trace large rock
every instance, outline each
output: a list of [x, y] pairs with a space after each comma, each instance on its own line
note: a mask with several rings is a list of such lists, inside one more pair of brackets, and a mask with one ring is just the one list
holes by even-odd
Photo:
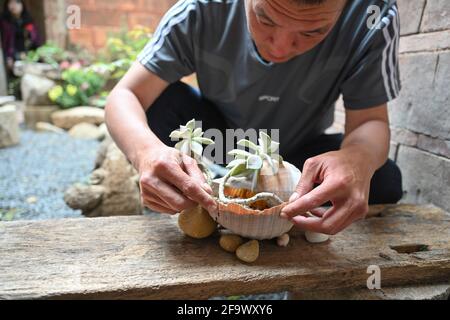
[[88, 123], [80, 123], [71, 128], [69, 132], [69, 135], [75, 138], [82, 139], [94, 139], [96, 140], [101, 138], [102, 134], [102, 133], [99, 127], [95, 125]]
[[403, 188], [405, 191], [404, 201], [412, 203], [432, 203], [450, 212], [450, 160], [443, 157], [441, 157], [413, 148], [404, 146], [400, 146], [398, 154], [397, 163], [400, 167], [402, 171], [403, 183]]
[[48, 105], [50, 106], [26, 106], [25, 109], [24, 114], [26, 126], [30, 129], [36, 129], [36, 127], [37, 123], [42, 122], [48, 123], [51, 122], [51, 114], [59, 110], [59, 106]]
[[103, 109], [92, 107], [77, 107], [67, 110], [59, 111], [52, 114], [51, 116], [53, 124], [61, 128], [68, 130], [78, 124], [83, 123], [89, 123], [95, 125], [101, 125], [104, 121], [105, 114]]
[[34, 75], [30, 74], [25, 74], [21, 81], [21, 88], [22, 96], [23, 100], [26, 105], [49, 105], [52, 103], [48, 97], [48, 93], [56, 84], [55, 82], [47, 78]]
[[98, 168], [91, 174], [90, 184], [86, 186], [80, 185], [76, 185], [70, 188], [65, 194], [64, 200], [73, 209], [80, 209], [85, 216], [92, 217], [106, 216], [127, 215], [138, 215], [142, 214], [143, 210], [141, 203], [138, 179], [138, 175], [136, 171], [128, 161], [125, 156], [111, 139], [109, 139], [103, 143], [99, 153], [103, 153], [98, 157], [97, 164]]
[[17, 144], [20, 142], [19, 127], [17, 119], [16, 111], [16, 107], [13, 105], [7, 105], [0, 108], [0, 148], [9, 147]]
[[30, 62], [16, 61], [14, 65], [14, 71], [13, 69], [14, 74], [18, 77], [22, 77], [27, 74], [35, 75], [35, 76], [47, 78], [53, 80], [59, 80], [61, 77], [61, 70], [57, 67], [44, 63], [36, 63]]

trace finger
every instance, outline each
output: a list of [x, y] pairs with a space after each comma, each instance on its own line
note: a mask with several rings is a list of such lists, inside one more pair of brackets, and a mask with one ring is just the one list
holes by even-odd
[[341, 185], [336, 179], [330, 179], [325, 181], [314, 189], [293, 202], [284, 207], [283, 210], [284, 215], [292, 217], [296, 215], [303, 214], [308, 211], [310, 211], [321, 206], [330, 201], [333, 202], [333, 200], [341, 197], [345, 190]]
[[303, 196], [312, 190], [318, 174], [320, 169], [319, 164], [316, 160], [308, 159], [304, 165], [302, 174], [298, 185], [295, 192], [288, 201], [292, 202]]
[[345, 225], [348, 220], [353, 214], [345, 204], [341, 205], [338, 204], [333, 207], [329, 209], [323, 214], [322, 218], [313, 218], [316, 220], [308, 220], [301, 216], [296, 216], [291, 220], [296, 226], [305, 230], [331, 235], [333, 235], [343, 230]]
[[170, 208], [163, 206], [158, 203], [152, 201], [144, 200], [143, 203], [144, 206], [149, 209], [155, 212], [160, 213], [166, 214], [170, 214], [172, 215], [177, 213], [177, 212]]
[[187, 174], [183, 171], [181, 167], [173, 167], [172, 170], [168, 170], [165, 174], [165, 178], [181, 191], [183, 195], [184, 195], [193, 201], [199, 204], [204, 208], [211, 213], [217, 213], [218, 208], [216, 202], [211, 195], [206, 192], [198, 183]]
[[329, 208], [323, 207], [318, 207], [320, 208], [311, 209], [309, 212], [313, 215], [317, 217], [322, 217]]
[[197, 203], [189, 199], [180, 193], [177, 189], [165, 182], [161, 180], [157, 179], [150, 185], [143, 185], [143, 190], [145, 194], [153, 197], [161, 201], [156, 201], [162, 204], [166, 207], [170, 208], [176, 211], [180, 212], [185, 209], [191, 208], [197, 206]]
[[182, 159], [185, 171], [191, 178], [197, 181], [204, 190], [210, 194], [214, 193], [210, 186], [206, 183], [206, 181], [205, 177], [203, 173], [200, 169], [196, 161], [192, 158], [188, 156], [183, 154]]

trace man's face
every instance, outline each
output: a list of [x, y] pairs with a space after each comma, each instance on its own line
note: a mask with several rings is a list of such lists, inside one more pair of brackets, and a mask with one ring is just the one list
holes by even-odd
[[339, 18], [346, 3], [346, 0], [329, 0], [320, 5], [310, 5], [298, 4], [291, 0], [246, 0], [246, 10], [249, 30], [259, 52], [263, 59], [275, 63], [282, 63], [308, 51], [316, 46], [329, 34]]

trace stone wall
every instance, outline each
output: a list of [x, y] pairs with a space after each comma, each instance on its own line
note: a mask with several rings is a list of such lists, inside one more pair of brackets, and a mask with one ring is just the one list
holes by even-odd
[[77, 30], [69, 30], [69, 36], [70, 42], [78, 44], [95, 51], [101, 49], [105, 45], [108, 33], [118, 31], [124, 27], [131, 28], [138, 25], [149, 27], [153, 30], [155, 30], [161, 18], [165, 13], [177, 0], [66, 0], [68, 5], [72, 4], [77, 5], [81, 8], [81, 29]]
[[[403, 171], [404, 202], [417, 203], [432, 203], [450, 211], [450, 49], [450, 0], [398, 0], [401, 18], [400, 65], [401, 70], [402, 90], [400, 97], [389, 105], [390, 116], [392, 128], [392, 137], [390, 157], [397, 162]], [[341, 101], [337, 106], [334, 129], [342, 131], [344, 120], [344, 113]]]

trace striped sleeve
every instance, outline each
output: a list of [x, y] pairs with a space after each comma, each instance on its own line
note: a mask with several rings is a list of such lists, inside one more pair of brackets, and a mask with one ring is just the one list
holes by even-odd
[[369, 49], [355, 68], [352, 68], [352, 72], [346, 79], [341, 87], [346, 109], [363, 109], [378, 106], [393, 100], [398, 97], [401, 87], [398, 56], [400, 35], [400, 20], [397, 6], [393, 5], [381, 20]]
[[149, 70], [157, 75], [162, 79], [170, 83], [176, 82], [183, 77], [194, 73], [194, 63], [193, 38], [196, 21], [196, 0], [180, 0], [165, 14], [152, 38], [143, 50], [138, 57], [138, 61]]

